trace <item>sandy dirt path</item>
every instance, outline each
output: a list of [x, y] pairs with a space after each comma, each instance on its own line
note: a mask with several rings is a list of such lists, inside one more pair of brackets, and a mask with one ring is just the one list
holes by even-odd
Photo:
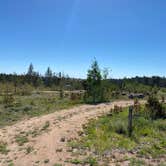
[[[10, 150], [7, 155], [0, 154], [0, 166], [7, 166], [9, 162], [13, 162], [15, 166], [38, 166], [36, 165], [42, 166], [46, 165], [50, 166], [54, 166], [54, 164], [59, 163], [66, 166], [70, 166], [71, 164], [63, 162], [72, 158], [71, 153], [67, 149], [67, 142], [71, 140], [79, 137], [78, 132], [82, 130], [82, 125], [86, 124], [90, 120], [109, 112], [111, 108], [114, 108], [114, 105], [125, 107], [133, 104], [133, 101], [118, 101], [110, 103], [97, 105], [93, 106], [94, 105], [84, 105], [70, 109], [66, 110], [61, 110], [61, 111], [39, 117], [31, 118], [32, 119], [22, 121], [12, 126], [8, 126], [0, 130], [0, 141], [7, 142], [7, 149]], [[28, 138], [23, 145], [19, 146], [16, 140], [19, 136], [22, 142], [23, 137]]]

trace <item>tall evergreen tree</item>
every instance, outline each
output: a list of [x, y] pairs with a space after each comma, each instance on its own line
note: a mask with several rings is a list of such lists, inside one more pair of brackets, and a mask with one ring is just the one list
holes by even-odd
[[35, 71], [34, 73], [34, 67], [32, 63], [29, 65], [28, 71], [26, 77], [26, 81], [27, 83], [32, 85], [33, 83], [34, 75]]
[[45, 86], [49, 86], [48, 87], [52, 85], [52, 79], [53, 75], [52, 71], [50, 67], [48, 67], [45, 74]]
[[98, 65], [98, 62], [95, 60], [92, 64], [91, 68], [88, 70], [87, 79], [86, 89], [87, 91], [87, 97], [89, 101], [89, 102], [93, 102], [94, 104], [98, 102], [100, 102], [101, 98], [100, 99], [101, 95], [101, 82], [102, 78], [100, 69]]
[[45, 72], [45, 77], [52, 77], [53, 75], [52, 71], [50, 67], [48, 67], [46, 73]]
[[28, 70], [27, 75], [32, 76], [33, 76], [34, 72], [34, 68], [32, 62], [29, 66]]

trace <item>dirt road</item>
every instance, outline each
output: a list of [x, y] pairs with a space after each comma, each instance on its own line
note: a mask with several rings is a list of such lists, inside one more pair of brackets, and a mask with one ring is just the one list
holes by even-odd
[[36, 117], [31, 119], [22, 121], [12, 126], [10, 126], [0, 129], [0, 141], [6, 143], [7, 143], [7, 150], [9, 150], [8, 154], [0, 154], [0, 166], [7, 166], [11, 163], [14, 163], [15, 166], [34, 166], [41, 165], [39, 166], [47, 165], [52, 166], [57, 163], [61, 163], [61, 164], [69, 166], [71, 164], [63, 162], [71, 158], [72, 158], [71, 153], [67, 149], [67, 142], [78, 137], [78, 132], [82, 130], [82, 125], [87, 123], [89, 119], [95, 118], [110, 111], [110, 109], [117, 105], [123, 107], [133, 104], [133, 101], [117, 101], [119, 102], [114, 102], [107, 104], [102, 104], [94, 106], [90, 105], [84, 105], [70, 109], [64, 110], [40, 117]]

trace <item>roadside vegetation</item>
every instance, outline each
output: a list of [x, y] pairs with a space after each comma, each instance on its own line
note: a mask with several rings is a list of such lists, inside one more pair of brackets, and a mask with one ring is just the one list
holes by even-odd
[[165, 163], [166, 145], [166, 106], [164, 103], [160, 103], [155, 97], [150, 97], [146, 105], [141, 106], [136, 105], [134, 109], [133, 120], [133, 131], [131, 137], [129, 136], [128, 127], [128, 108], [123, 109], [116, 106], [108, 115], [103, 116], [96, 120], [92, 120], [88, 125], [84, 126], [84, 133], [80, 140], [70, 142], [69, 145], [72, 149], [77, 149], [79, 155], [84, 154], [93, 156], [100, 165], [106, 163], [111, 162], [109, 163], [127, 162], [131, 165], [134, 164], [143, 165], [155, 163], [160, 164]]
[[58, 94], [55, 92], [50, 92], [46, 93], [34, 93], [30, 95], [26, 96], [13, 95], [9, 95], [1, 96], [0, 99], [0, 127], [2, 127], [6, 125], [10, 125], [16, 122], [25, 118], [29, 118], [42, 115], [47, 114], [64, 109], [73, 107], [82, 103], [82, 99], [81, 98], [73, 100], [70, 99], [70, 96], [60, 99]]

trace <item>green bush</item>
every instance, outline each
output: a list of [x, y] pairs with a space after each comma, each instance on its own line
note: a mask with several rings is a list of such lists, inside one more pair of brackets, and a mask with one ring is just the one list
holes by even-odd
[[162, 103], [160, 103], [158, 99], [156, 97], [152, 96], [151, 95], [148, 99], [146, 106], [146, 109], [148, 114], [151, 119], [165, 118], [166, 114], [165, 108]]

